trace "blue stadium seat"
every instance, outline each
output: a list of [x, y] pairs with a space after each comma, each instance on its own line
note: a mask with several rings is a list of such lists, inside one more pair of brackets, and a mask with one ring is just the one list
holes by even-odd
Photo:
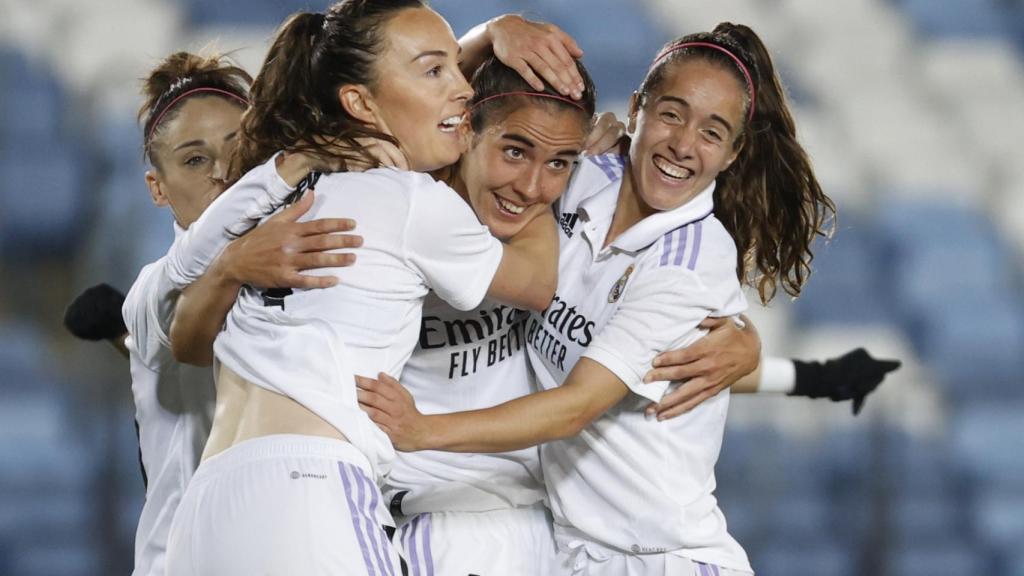
[[768, 496], [769, 520], [772, 530], [784, 534], [787, 539], [791, 538], [795, 541], [803, 541], [812, 540], [822, 532], [822, 528], [829, 525], [832, 504], [822, 492], [814, 491], [780, 497]]
[[951, 461], [948, 440], [944, 438], [919, 437], [903, 430], [894, 429], [886, 432], [884, 436], [884, 445], [881, 450], [881, 461], [883, 465], [878, 472], [883, 475], [885, 485], [890, 494], [898, 498], [911, 497], [941, 499], [954, 498], [960, 495], [962, 488], [955, 480], [955, 467]]
[[971, 524], [979, 539], [988, 544], [1009, 551], [1017, 551], [1024, 540], [1024, 489], [980, 489], [970, 507]]
[[835, 430], [824, 437], [819, 446], [824, 472], [827, 476], [827, 483], [834, 490], [833, 497], [853, 491], [863, 490], [871, 481], [873, 474], [872, 452], [874, 439], [869, 431], [861, 428]]
[[918, 32], [928, 36], [951, 37], [998, 37], [1007, 33], [1007, 27], [997, 7], [997, 3], [992, 0], [898, 0], [897, 4], [905, 10], [912, 20]]
[[29, 61], [23, 54], [8, 48], [0, 48], [0, 106], [5, 111], [4, 120], [0, 125], [0, 145], [20, 142], [24, 138], [58, 138], [63, 125], [63, 114], [66, 107], [63, 90], [56, 78], [46, 69]]
[[952, 422], [952, 445], [954, 453], [954, 460], [968, 478], [984, 486], [999, 487], [1014, 490], [1024, 486], [1024, 459], [1020, 455], [1020, 451], [1012, 448], [1019, 439], [1024, 437], [1024, 420], [1021, 416], [1023, 404], [1019, 403], [993, 401], [989, 403], [976, 403], [962, 409]]
[[986, 558], [960, 537], [948, 540], [932, 542], [928, 544], [898, 547], [891, 553], [887, 574], [894, 576], [972, 575], [985, 573]]
[[751, 562], [756, 574], [760, 576], [850, 576], [856, 573], [856, 551], [827, 538], [789, 538], [788, 534], [781, 532], [779, 541], [767, 545], [760, 550], [757, 556], [751, 556]]
[[844, 213], [834, 236], [831, 240], [818, 239], [815, 243], [811, 277], [800, 297], [795, 302], [794, 308], [797, 320], [804, 324], [840, 324], [857, 325], [887, 323], [892, 315], [881, 274], [880, 256], [881, 250], [874, 227], [861, 217]]
[[996, 298], [1009, 293], [1013, 286], [1012, 263], [1009, 248], [1000, 240], [996, 226], [980, 211], [951, 203], [933, 200], [901, 199], [893, 201], [879, 216], [878, 226], [885, 248], [881, 266], [888, 271], [885, 279], [891, 286], [889, 293], [908, 327], [943, 308], [949, 303], [961, 302], [967, 299]]
[[1024, 369], [1024, 357], [1020, 352], [1024, 347], [1024, 313], [1020, 304], [1011, 296], [992, 298], [983, 298], [948, 301], [917, 323], [915, 340], [920, 343], [922, 357], [936, 372], [945, 391], [957, 399], [1024, 398], [1024, 389], [1020, 385], [1020, 375]]
[[24, 140], [16, 146], [8, 145], [0, 149], [0, 173], [5, 174], [0, 184], [0, 234], [5, 256], [13, 260], [30, 259], [37, 256], [66, 255], [74, 245], [84, 227], [86, 206], [83, 200], [83, 167], [78, 150], [74, 145], [60, 141]]
[[103, 573], [104, 569], [99, 547], [95, 542], [84, 541], [84, 542], [57, 543], [38, 545], [21, 546], [13, 555], [12, 562], [14, 569], [13, 574], [20, 576], [92, 576]]
[[920, 497], [907, 494], [894, 497], [891, 506], [887, 508], [890, 527], [889, 533], [893, 540], [904, 545], [917, 544], [922, 545], [935, 541], [940, 541], [950, 538], [956, 538], [957, 534], [965, 533], [966, 519], [959, 500], [942, 496], [934, 497]]
[[140, 181], [145, 167], [142, 152], [142, 140], [141, 129], [136, 123], [118, 119], [106, 119], [98, 129], [98, 140], [102, 148], [104, 158], [107, 163], [113, 167], [115, 172], [129, 172], [137, 175]]
[[1008, 576], [1024, 576], [1024, 551], [1019, 550], [1019, 545], [1013, 547], [1008, 553], [1005, 562], [1005, 566], [1002, 573]]
[[27, 323], [10, 321], [12, 322], [0, 322], [0, 396], [6, 389], [32, 387], [35, 383], [25, 376], [43, 366], [47, 347], [45, 338], [39, 326]]
[[[142, 267], [166, 254], [174, 239], [173, 216], [170, 209], [154, 206], [143, 179], [144, 169], [140, 166], [135, 170], [119, 170], [100, 186], [100, 201], [105, 208], [97, 216], [90, 244], [84, 257], [89, 263], [88, 269], [95, 274], [90, 281], [94, 282], [105, 281], [127, 292]], [[132, 238], [132, 242], [127, 243], [122, 240], [126, 237]]]

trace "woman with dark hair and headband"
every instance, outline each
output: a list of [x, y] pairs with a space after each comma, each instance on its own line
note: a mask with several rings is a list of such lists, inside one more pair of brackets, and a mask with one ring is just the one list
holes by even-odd
[[[187, 254], [171, 253], [143, 268], [126, 298], [108, 286], [87, 291], [86, 300], [70, 307], [66, 322], [80, 331], [123, 342], [131, 365], [133, 396], [146, 495], [135, 538], [135, 576], [162, 576], [165, 571], [165, 554], [170, 527], [182, 495], [197, 466], [210, 430], [214, 408], [213, 372], [177, 362], [172, 355], [169, 335], [180, 290], [169, 279], [171, 258], [188, 258]], [[145, 79], [143, 89], [145, 100], [138, 115], [144, 126], [144, 154], [151, 167], [144, 176], [154, 204], [171, 208], [176, 238], [184, 234], [224, 188], [224, 181], [233, 155], [242, 113], [248, 108], [249, 74], [216, 55], [203, 56], [180, 52], [161, 61]], [[349, 230], [352, 223], [337, 220], [301, 225], [293, 222], [309, 206], [308, 202], [280, 215], [277, 221], [252, 234], [244, 245], [233, 245], [215, 260], [211, 275], [228, 274], [253, 283], [276, 275], [293, 288], [321, 286], [324, 280], [316, 277], [283, 276], [279, 267], [266, 260], [267, 250], [253, 250], [263, 243], [279, 246], [281, 225], [324, 248], [343, 248], [355, 245], [359, 238], [328, 233]], [[293, 270], [309, 267], [346, 265], [348, 255], [320, 254], [318, 262], [308, 261], [308, 255], [300, 252], [286, 265]], [[310, 170], [300, 155], [289, 160], [299, 178]], [[256, 203], [264, 193], [251, 187], [241, 192]], [[250, 262], [260, 261], [262, 270], [252, 275]]]

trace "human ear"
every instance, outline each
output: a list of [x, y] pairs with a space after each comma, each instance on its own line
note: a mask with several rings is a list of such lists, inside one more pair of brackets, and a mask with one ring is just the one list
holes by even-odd
[[378, 109], [375, 101], [366, 86], [349, 84], [339, 88], [338, 97], [343, 109], [352, 117], [364, 123], [381, 128], [382, 122], [378, 114]]
[[746, 140], [745, 135], [741, 135], [737, 140], [733, 146], [733, 152], [726, 161], [723, 171], [728, 169], [737, 158], [742, 151], [744, 147]]
[[154, 170], [148, 170], [145, 174], [145, 181], [150, 193], [152, 202], [159, 207], [163, 207], [168, 205], [169, 201], [166, 195], [162, 190], [161, 183]]
[[640, 97], [637, 92], [633, 92], [630, 98], [627, 123], [626, 128], [627, 133], [631, 134], [635, 132], [637, 116], [639, 109], [639, 103]]

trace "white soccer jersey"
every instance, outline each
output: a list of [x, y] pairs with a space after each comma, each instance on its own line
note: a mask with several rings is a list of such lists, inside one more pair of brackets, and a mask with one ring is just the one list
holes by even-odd
[[419, 337], [422, 301], [430, 289], [458, 309], [472, 309], [480, 304], [488, 289], [502, 257], [503, 246], [482, 226], [470, 208], [453, 190], [423, 174], [377, 168], [363, 173], [328, 174], [319, 180], [314, 206], [302, 219], [344, 216], [355, 219], [366, 243], [356, 251], [359, 264], [350, 268], [318, 270], [310, 273], [339, 276], [339, 285], [328, 289], [296, 290], [285, 297], [250, 287], [243, 288], [214, 347], [217, 358], [238, 375], [257, 385], [295, 400], [341, 431], [370, 461], [376, 474], [385, 474], [395, 453], [387, 437], [358, 406], [353, 375], [375, 377], [382, 371], [398, 378]]
[[[425, 299], [418, 343], [402, 373], [402, 383], [412, 394], [420, 411], [427, 414], [446, 413], [486, 408], [535, 392], [532, 372], [528, 366], [523, 328], [527, 312], [487, 300], [473, 311], [458, 311], [432, 293]], [[540, 471], [538, 448], [534, 447], [513, 452], [490, 454], [467, 454], [432, 451], [399, 453], [383, 490], [390, 501], [401, 493], [399, 510], [406, 515], [428, 512], [477, 512], [531, 505], [542, 500], [544, 495]]]
[[554, 301], [544, 313], [532, 314], [527, 325], [528, 351], [542, 389], [560, 386], [581, 356], [591, 358], [616, 374], [634, 392], [571, 439], [542, 445], [541, 458], [560, 549], [569, 550], [584, 546], [594, 557], [624, 553], [670, 553], [729, 568], [751, 570], [744, 551], [726, 532], [725, 520], [714, 499], [714, 467], [721, 444], [729, 398], [726, 390], [685, 415], [662, 423], [645, 417], [644, 409], [650, 401], [660, 399], [669, 383], [641, 383], [657, 352], [689, 345], [705, 333], [696, 326], [707, 316], [734, 316], [747, 307], [736, 274], [736, 249], [731, 237], [713, 214], [713, 185], [679, 208], [649, 216], [616, 238], [607, 248], [602, 248], [615, 210], [625, 159], [613, 154], [584, 160], [559, 206], [563, 232], [560, 244], [559, 287]]
[[210, 368], [194, 367], [174, 361], [168, 335], [180, 286], [171, 279], [177, 271], [201, 276], [200, 262], [211, 262], [232, 237], [225, 229], [240, 233], [257, 223], [254, 217], [285, 199], [291, 189], [264, 168], [249, 174], [221, 196], [206, 220], [214, 226], [206, 228], [206, 236], [197, 226], [186, 232], [176, 226], [175, 243], [166, 256], [144, 267], [127, 295], [122, 311], [129, 334], [126, 344], [129, 351], [133, 396], [139, 433], [141, 458], [147, 479], [146, 496], [136, 534], [134, 575], [153, 576], [164, 574], [165, 556], [169, 529], [183, 493], [198, 464], [211, 427], [215, 394], [213, 374]]

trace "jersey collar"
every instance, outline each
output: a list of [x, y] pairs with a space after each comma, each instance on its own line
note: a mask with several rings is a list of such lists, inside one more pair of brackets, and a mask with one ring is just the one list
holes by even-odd
[[[672, 210], [657, 213], [645, 218], [628, 229], [612, 242], [611, 246], [623, 251], [638, 252], [648, 247], [668, 232], [705, 218], [712, 213], [714, 207], [713, 198], [715, 182], [711, 184], [686, 203]], [[597, 194], [582, 201], [579, 210], [582, 218], [595, 224], [606, 221], [605, 235], [610, 224], [617, 204], [618, 193], [612, 194]]]

